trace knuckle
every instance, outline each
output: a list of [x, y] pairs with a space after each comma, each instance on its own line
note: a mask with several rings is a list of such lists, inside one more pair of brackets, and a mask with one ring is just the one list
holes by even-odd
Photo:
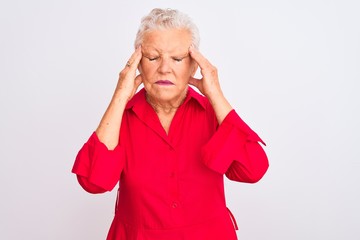
[[218, 70], [217, 69], [216, 67], [212, 66], [208, 68], [208, 73], [213, 76], [217, 75]]
[[122, 78], [124, 78], [126, 75], [127, 71], [125, 69], [123, 70], [119, 73], [119, 77]]

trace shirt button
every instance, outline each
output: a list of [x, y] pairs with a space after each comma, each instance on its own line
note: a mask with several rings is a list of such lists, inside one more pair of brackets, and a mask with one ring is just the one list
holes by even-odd
[[175, 176], [175, 172], [171, 172], [170, 174], [170, 178], [174, 178]]
[[176, 202], [173, 202], [171, 206], [173, 207], [171, 208], [176, 208], [180, 205]]

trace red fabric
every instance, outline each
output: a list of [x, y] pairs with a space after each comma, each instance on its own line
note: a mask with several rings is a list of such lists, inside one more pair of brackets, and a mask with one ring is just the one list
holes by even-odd
[[223, 178], [224, 173], [230, 179], [241, 182], [254, 183], [261, 179], [268, 167], [268, 161], [265, 153], [258, 142], [264, 142], [241, 119], [233, 109], [219, 127], [214, 112], [206, 98], [189, 88], [186, 100], [176, 112], [168, 134], [163, 129], [155, 112], [145, 99], [145, 90], [140, 90], [128, 104], [123, 117], [119, 145], [110, 152], [94, 133], [79, 152], [72, 171], [77, 174], [79, 182], [86, 191], [93, 193], [100, 193], [112, 190], [119, 180], [119, 190], [115, 216], [108, 235], [108, 240], [197, 240], [201, 239], [212, 240], [233, 240], [237, 239], [234, 227], [236, 223], [226, 207]]

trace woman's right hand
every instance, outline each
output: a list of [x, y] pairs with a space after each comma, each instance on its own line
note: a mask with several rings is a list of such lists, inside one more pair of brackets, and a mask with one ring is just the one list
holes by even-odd
[[119, 77], [114, 96], [115, 98], [119, 98], [123, 100], [128, 101], [133, 97], [141, 83], [142, 83], [142, 79], [140, 74], [136, 76], [136, 71], [140, 62], [142, 57], [141, 46], [139, 46], [132, 55], [126, 64], [126, 65], [122, 71], [120, 72]]
[[120, 72], [118, 81], [117, 86], [112, 99], [105, 113], [104, 114], [98, 127], [96, 130], [96, 133], [100, 141], [106, 145], [109, 150], [113, 150], [118, 144], [119, 139], [120, 129], [122, 118], [127, 102], [133, 97], [136, 92], [142, 81], [141, 75], [136, 76], [136, 70], [139, 64], [142, 57], [141, 46], [135, 50], [126, 65], [124, 69]]

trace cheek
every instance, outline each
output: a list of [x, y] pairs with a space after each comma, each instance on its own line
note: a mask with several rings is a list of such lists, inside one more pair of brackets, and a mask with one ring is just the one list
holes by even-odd
[[186, 65], [188, 66], [184, 66], [180, 69], [179, 70], [178, 72], [179, 74], [180, 75], [184, 78], [188, 79], [191, 75], [192, 77], [193, 70], [193, 66], [192, 66]]
[[156, 68], [150, 64], [148, 63], [142, 63], [141, 66], [141, 74], [146, 77], [148, 77], [152, 75], [156, 70]]

